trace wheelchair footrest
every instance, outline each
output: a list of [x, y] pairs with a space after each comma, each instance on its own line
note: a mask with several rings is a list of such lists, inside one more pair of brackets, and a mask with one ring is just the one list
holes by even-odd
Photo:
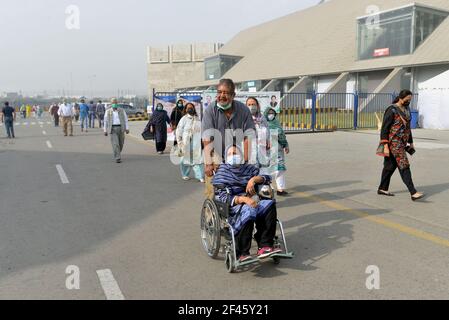
[[283, 259], [290, 259], [294, 258], [294, 253], [292, 252], [288, 252], [290, 253], [277, 253], [269, 256], [268, 258], [273, 258], [275, 257]]
[[239, 267], [256, 263], [262, 261], [268, 260], [272, 258], [289, 259], [295, 258], [294, 257], [294, 253], [292, 252], [288, 252], [290, 253], [279, 253], [273, 254], [264, 258], [254, 257], [250, 260], [249, 260], [242, 262], [237, 261], [236, 264], [237, 267]]

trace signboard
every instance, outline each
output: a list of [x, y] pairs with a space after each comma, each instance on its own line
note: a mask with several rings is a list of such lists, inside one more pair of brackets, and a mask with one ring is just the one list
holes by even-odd
[[[169, 117], [176, 105], [177, 97], [176, 95], [165, 95], [157, 96], [157, 94], [154, 98], [154, 106], [156, 107], [159, 102], [163, 105], [165, 111], [167, 111]], [[170, 126], [168, 124], [167, 126], [167, 140], [170, 141], [174, 141], [175, 139], [174, 133]]]
[[214, 91], [204, 91], [202, 95], [203, 109], [203, 114], [207, 108], [212, 105], [216, 100], [216, 98], [217, 92], [213, 90]]
[[[155, 95], [154, 99], [154, 103], [155, 107], [159, 102], [164, 106], [164, 110], [167, 111], [169, 117], [176, 106], [177, 100], [182, 100], [184, 106], [189, 102], [193, 104], [197, 112], [198, 117], [201, 119], [202, 115], [201, 105], [202, 97], [200, 94], [191, 94], [185, 93], [183, 94], [161, 95]], [[174, 132], [168, 124], [167, 129], [168, 134], [167, 139], [169, 141], [174, 141], [175, 137]]]
[[246, 104], [246, 100], [250, 97], [255, 97], [258, 101], [263, 114], [267, 108], [271, 107], [275, 109], [277, 113], [280, 113], [280, 92], [237, 92], [235, 99], [242, 102], [242, 103]]
[[[249, 97], [253, 97], [257, 99], [259, 103], [262, 112], [263, 114], [268, 107], [273, 107], [277, 113], [280, 113], [280, 96], [281, 98], [280, 92], [245, 92], [241, 91], [236, 93], [235, 100], [239, 101], [245, 104]], [[217, 95], [216, 91], [204, 91], [202, 96], [203, 98], [203, 112], [211, 105], [216, 101], [216, 95]]]
[[390, 56], [390, 49], [388, 48], [383, 48], [379, 49], [375, 49], [374, 52], [373, 56], [376, 57]]
[[195, 106], [196, 112], [199, 118], [201, 119], [202, 117], [202, 95], [198, 94], [183, 94], [179, 95], [178, 99], [183, 101], [183, 105], [185, 106], [186, 104], [190, 102], [191, 103]]
[[[281, 100], [281, 93], [278, 91], [257, 91], [255, 92], [241, 91], [236, 93], [235, 100], [239, 101], [245, 104], [249, 97], [254, 97], [259, 101], [260, 109], [262, 113], [269, 107], [273, 107], [277, 113], [281, 112], [280, 102]], [[210, 106], [215, 102], [217, 95], [217, 91], [203, 91], [203, 113]]]

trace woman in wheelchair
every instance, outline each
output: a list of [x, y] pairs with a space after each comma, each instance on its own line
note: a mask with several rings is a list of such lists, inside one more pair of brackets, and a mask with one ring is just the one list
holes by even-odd
[[258, 258], [265, 258], [277, 253], [281, 252], [281, 249], [273, 247], [276, 232], [277, 214], [275, 200], [258, 199], [257, 191], [259, 186], [264, 185], [269, 185], [271, 181], [271, 177], [267, 175], [259, 175], [259, 170], [256, 166], [248, 164], [243, 164], [243, 157], [240, 149], [236, 145], [229, 147], [226, 151], [226, 163], [220, 165], [213, 179], [213, 184], [215, 188], [215, 199], [219, 201], [230, 205], [230, 214], [228, 221], [234, 231], [236, 252], [237, 259], [242, 262], [252, 259], [250, 252], [254, 226], [255, 223], [257, 232], [254, 236], [259, 248], [257, 254]]

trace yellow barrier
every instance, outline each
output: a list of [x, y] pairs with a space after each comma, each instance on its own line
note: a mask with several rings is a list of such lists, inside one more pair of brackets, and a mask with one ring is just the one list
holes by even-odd
[[144, 121], [148, 120], [148, 116], [140, 116], [138, 117], [130, 115], [128, 119], [130, 121]]

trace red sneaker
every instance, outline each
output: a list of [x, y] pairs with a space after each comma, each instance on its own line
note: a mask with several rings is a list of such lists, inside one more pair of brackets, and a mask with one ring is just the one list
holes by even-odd
[[251, 260], [252, 258], [252, 256], [248, 255], [243, 255], [238, 258], [239, 262], [242, 262], [240, 263]]
[[273, 254], [281, 252], [282, 250], [278, 248], [268, 247], [264, 247], [260, 249], [259, 249], [257, 254], [260, 259], [268, 257]]

